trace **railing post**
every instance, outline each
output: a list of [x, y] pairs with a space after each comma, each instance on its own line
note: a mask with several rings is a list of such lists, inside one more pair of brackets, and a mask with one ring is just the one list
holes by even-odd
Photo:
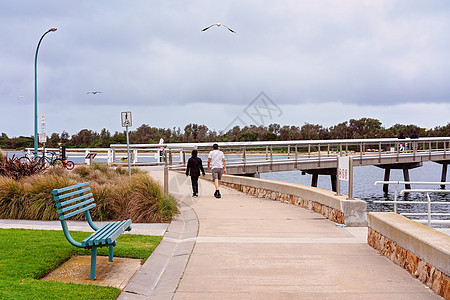
[[271, 144], [270, 146], [270, 170], [272, 170], [273, 164], [273, 148]]
[[266, 146], [266, 160], [268, 160], [268, 146]]
[[110, 147], [107, 151], [107, 165], [110, 166], [111, 166], [112, 160], [112, 152]]
[[135, 149], [134, 148], [132, 157], [133, 159], [133, 164], [136, 164], [138, 161], [138, 151], [139, 150]]
[[340, 183], [341, 179], [340, 181], [339, 170], [340, 166], [339, 165], [339, 156], [335, 159], [337, 160], [336, 165], [337, 165], [336, 169], [337, 173], [336, 180], [336, 192], [335, 196], [339, 196], [341, 195], [340, 192]]
[[311, 145], [309, 143], [308, 145], [308, 158], [310, 158], [311, 149]]
[[321, 155], [320, 150], [321, 146], [322, 145], [318, 144], [318, 167], [320, 167], [321, 163]]
[[431, 226], [431, 200], [429, 194], [430, 193], [426, 193], [428, 202], [427, 205], [428, 210], [427, 212], [428, 226]]
[[349, 173], [348, 190], [348, 200], [352, 200], [354, 199], [353, 196], [353, 161], [352, 157], [349, 157]]
[[432, 146], [431, 140], [429, 143], [429, 160], [431, 160], [432, 154], [431, 156]]
[[398, 181], [395, 186], [394, 201], [394, 213], [397, 213], [397, 193]]
[[379, 149], [378, 162], [381, 163], [381, 148], [382, 150], [381, 146], [381, 142], [377, 143], [379, 144], [379, 148], [378, 151]]
[[246, 170], [246, 148], [244, 145], [243, 150], [243, 171], [245, 174]]
[[288, 145], [287, 156], [288, 154], [288, 159], [290, 159], [290, 145]]
[[360, 143], [360, 165], [362, 165], [362, 162], [363, 158], [362, 160], [363, 150], [363, 143]]
[[298, 146], [296, 143], [295, 148], [295, 169], [298, 169]]
[[400, 146], [400, 143], [396, 142], [395, 144], [396, 152], [396, 162], [399, 162]]
[[330, 154], [330, 144], [327, 144], [327, 155], [329, 158]]
[[342, 144], [339, 144], [339, 157], [343, 156], [342, 155]]
[[[446, 159], [447, 155], [447, 143], [448, 142], [444, 141], [444, 159]], [[450, 141], [449, 144], [450, 146]]]
[[168, 168], [167, 163], [165, 163], [164, 168], [164, 193], [166, 193], [167, 194], [169, 190], [169, 185], [168, 187], [169, 182], [168, 177]]

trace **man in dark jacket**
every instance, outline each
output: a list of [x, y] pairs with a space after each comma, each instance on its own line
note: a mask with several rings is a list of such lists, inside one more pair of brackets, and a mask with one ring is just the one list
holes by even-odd
[[187, 165], [186, 172], [186, 176], [191, 176], [191, 180], [193, 193], [193, 197], [198, 197], [198, 179], [200, 175], [200, 171], [201, 171], [203, 176], [205, 176], [205, 172], [203, 167], [202, 164], [202, 160], [196, 155], [198, 154], [197, 150], [193, 150], [191, 154], [192, 154], [191, 158], [189, 158]]

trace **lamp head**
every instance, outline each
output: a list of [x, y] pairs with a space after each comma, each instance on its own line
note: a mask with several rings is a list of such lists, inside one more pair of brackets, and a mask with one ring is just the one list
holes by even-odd
[[57, 28], [53, 28], [49, 29], [49, 31], [53, 32], [57, 30]]

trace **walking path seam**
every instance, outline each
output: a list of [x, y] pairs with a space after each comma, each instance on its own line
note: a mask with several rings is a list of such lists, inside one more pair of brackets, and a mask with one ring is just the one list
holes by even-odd
[[161, 242], [141, 268], [134, 276], [121, 294], [118, 299], [171, 299], [175, 293], [184, 272], [193, 250], [196, 242], [198, 231], [198, 219], [196, 213], [188, 205], [181, 201], [178, 201], [180, 208], [180, 214], [173, 219], [166, 231]]

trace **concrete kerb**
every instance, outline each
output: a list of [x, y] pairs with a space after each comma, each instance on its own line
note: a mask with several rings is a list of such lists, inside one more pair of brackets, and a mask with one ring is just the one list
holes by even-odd
[[[334, 192], [313, 187], [306, 186], [298, 184], [289, 183], [271, 180], [257, 178], [229, 175], [224, 175], [222, 178], [222, 182], [252, 187], [257, 189], [261, 189], [298, 197], [307, 200], [315, 202], [340, 212], [344, 215], [344, 223], [346, 226], [355, 227], [367, 226], [367, 203], [358, 199], [348, 200], [345, 195], [336, 196]], [[207, 174], [206, 178], [210, 179], [211, 174]]]
[[193, 209], [183, 202], [179, 201], [179, 206], [180, 214], [176, 216], [170, 224], [161, 242], [149, 258], [131, 280], [117, 299], [170, 299], [175, 292], [189, 260], [191, 254], [195, 245], [199, 227], [197, 215]]
[[373, 212], [369, 214], [369, 227], [383, 236], [393, 241], [401, 247], [421, 259], [442, 271], [448, 276], [450, 276], [450, 237], [446, 234], [397, 214], [390, 212]]

